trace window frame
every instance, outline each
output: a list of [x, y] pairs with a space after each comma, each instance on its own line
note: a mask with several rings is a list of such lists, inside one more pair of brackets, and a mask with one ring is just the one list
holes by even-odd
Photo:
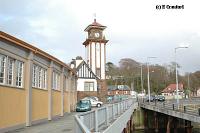
[[42, 89], [47, 90], [47, 69], [39, 65], [34, 63], [33, 65], [32, 72], [32, 87]]
[[23, 79], [24, 81], [24, 62], [20, 61], [21, 60], [16, 60], [16, 76], [15, 77], [16, 81], [15, 86], [21, 88], [23, 88], [24, 84]]
[[[15, 63], [15, 59], [11, 58], [12, 57], [7, 57], [7, 69], [8, 67], [7, 72], [6, 84], [9, 85], [13, 86], [14, 84], [14, 77]], [[10, 78], [11, 75], [11, 79]], [[11, 84], [10, 82], [11, 81]]]
[[55, 90], [60, 90], [60, 76], [61, 76], [59, 72], [53, 71], [52, 78], [53, 82], [52, 80], [52, 89]]
[[[1, 77], [0, 78], [0, 82], [1, 80], [2, 78], [2, 83], [1, 81], [0, 84], [5, 85], [6, 83], [6, 63], [7, 61], [6, 60], [7, 56], [3, 54], [0, 54], [0, 56], [0, 76], [2, 72], [3, 76]], [[1, 71], [2, 70], [3, 68], [3, 71]], [[3, 58], [4, 58], [4, 59], [3, 60]], [[2, 66], [2, 64], [3, 64], [3, 65]]]
[[[94, 91], [94, 82], [90, 81], [92, 82], [85, 81], [87, 82], [84, 82], [84, 91], [90, 91]], [[89, 89], [85, 90], [87, 89], [85, 88], [87, 84], [88, 88]], [[93, 89], [92, 90], [90, 89], [92, 86]], [[91, 86], [91, 84], [92, 84], [92, 85]]]

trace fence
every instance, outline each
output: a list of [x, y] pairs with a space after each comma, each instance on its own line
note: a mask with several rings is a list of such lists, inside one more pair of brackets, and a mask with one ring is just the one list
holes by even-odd
[[146, 102], [143, 100], [141, 100], [139, 101], [145, 104], [150, 104], [150, 105], [159, 107], [164, 108], [171, 110], [173, 110], [189, 114], [193, 115], [200, 116], [200, 99], [198, 98], [195, 98], [191, 99], [179, 99], [179, 103], [178, 105], [176, 100], [168, 100], [164, 102], [156, 102], [158, 101], [150, 102]]
[[129, 110], [133, 112], [133, 108], [130, 108], [134, 106], [136, 108], [138, 104], [135, 99], [128, 99], [121, 102], [107, 105], [103, 107], [87, 112], [76, 115], [75, 118], [76, 133], [82, 133], [99, 132], [104, 130], [109, 127], [110, 123], [111, 123], [117, 120], [118, 116], [120, 116], [123, 114], [127, 114], [125, 113]]

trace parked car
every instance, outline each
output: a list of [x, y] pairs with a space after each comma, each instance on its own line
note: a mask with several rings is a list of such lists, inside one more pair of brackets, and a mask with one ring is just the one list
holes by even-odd
[[95, 107], [101, 107], [103, 103], [103, 102], [97, 100], [91, 97], [85, 97], [84, 100], [90, 100], [92, 106]]
[[90, 111], [91, 109], [91, 105], [92, 107], [90, 100], [88, 100], [84, 99], [83, 101], [83, 99], [79, 101], [76, 106], [76, 112], [81, 112]]
[[90, 96], [88, 97], [97, 101], [99, 101], [99, 98], [94, 96]]
[[[150, 102], [153, 102], [155, 100], [155, 96], [152, 96], [151, 94], [150, 98]], [[146, 96], [146, 102], [149, 102], [149, 96]]]
[[157, 98], [158, 101], [165, 101], [165, 97], [161, 95], [158, 95]]

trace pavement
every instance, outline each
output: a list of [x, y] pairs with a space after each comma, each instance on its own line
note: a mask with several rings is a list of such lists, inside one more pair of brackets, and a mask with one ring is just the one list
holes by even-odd
[[62, 117], [57, 118], [51, 121], [49, 121], [41, 123], [36, 124], [29, 127], [26, 127], [22, 128], [12, 131], [6, 132], [9, 133], [74, 133], [75, 131], [75, 129], [74, 122], [75, 124], [74, 115], [78, 114], [75, 112], [71, 113], [66, 114]]

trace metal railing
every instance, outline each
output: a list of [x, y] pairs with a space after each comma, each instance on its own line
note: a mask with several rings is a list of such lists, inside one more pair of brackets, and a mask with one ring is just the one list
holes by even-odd
[[164, 102], [160, 102], [156, 101], [152, 102], [148, 103], [150, 102], [145, 102], [144, 100], [140, 100], [140, 103], [145, 104], [150, 104], [150, 105], [162, 108], [165, 108], [169, 110], [172, 110], [185, 113], [197, 116], [200, 116], [200, 99], [194, 98], [196, 99], [180, 99], [179, 104], [176, 103], [176, 100], [168, 100]]
[[[138, 105], [138, 103], [133, 99], [129, 99], [116, 103], [103, 106], [105, 107], [98, 108], [94, 110], [87, 112], [81, 113], [75, 116], [75, 127], [76, 133], [82, 133], [99, 132], [104, 130], [109, 127], [110, 124], [117, 120], [118, 116], [120, 116], [129, 109], [130, 109], [131, 106]], [[133, 109], [132, 113], [134, 111]]]

